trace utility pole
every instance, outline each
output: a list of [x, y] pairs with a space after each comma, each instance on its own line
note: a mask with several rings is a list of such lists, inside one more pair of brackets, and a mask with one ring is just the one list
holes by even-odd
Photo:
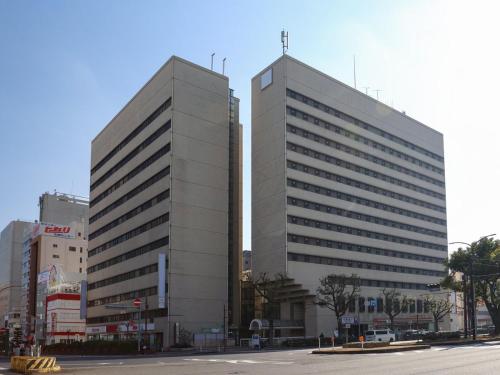
[[470, 315], [472, 334], [473, 340], [476, 340], [476, 309], [474, 284], [473, 271], [473, 262], [471, 258], [469, 262], [470, 284], [470, 299], [471, 317]]
[[223, 350], [225, 353], [226, 349], [226, 336], [227, 338], [226, 332], [227, 328], [226, 313], [226, 304], [224, 304], [223, 309], [224, 309], [223, 312]]
[[464, 338], [468, 338], [468, 302], [467, 283], [467, 279], [465, 274], [462, 275], [463, 291], [463, 311], [464, 317], [463, 315], [464, 323]]

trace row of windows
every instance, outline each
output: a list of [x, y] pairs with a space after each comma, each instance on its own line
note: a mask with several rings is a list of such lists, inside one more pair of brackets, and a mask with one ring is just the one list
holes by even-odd
[[141, 132], [147, 127], [162, 113], [170, 107], [171, 103], [171, 98], [169, 98], [159, 107], [135, 129], [125, 137], [126, 138], [122, 141], [91, 169], [91, 175], [95, 173], [98, 170], [108, 161], [131, 141]]
[[377, 142], [356, 133], [354, 133], [334, 124], [327, 122], [309, 114], [292, 107], [287, 106], [287, 114], [301, 119], [317, 126], [344, 136], [355, 141], [374, 148], [388, 154], [407, 161], [441, 175], [444, 175], [444, 170], [414, 157], [396, 150], [390, 147]]
[[151, 320], [157, 317], [162, 317], [167, 316], [167, 309], [153, 309], [155, 310], [142, 311], [141, 317], [139, 317], [140, 312], [133, 312], [121, 314], [117, 314], [87, 318], [87, 324], [98, 324], [120, 322], [128, 322], [133, 320], [137, 321], [140, 319], [147, 319]]
[[159, 172], [145, 181], [141, 184], [124, 195], [119, 198], [115, 201], [88, 219], [90, 224], [91, 224], [123, 204], [134, 197], [138, 194], [162, 179], [164, 177], [170, 174], [170, 166], [168, 166]]
[[333, 180], [339, 183], [351, 186], [378, 194], [426, 208], [443, 213], [447, 212], [445, 208], [437, 205], [405, 195], [381, 188], [356, 180], [329, 172], [295, 162], [289, 160], [287, 163], [288, 167], [305, 173], [330, 180]]
[[[373, 313], [375, 312], [380, 313], [384, 312], [384, 299], [379, 297], [380, 298], [367, 297], [369, 298], [362, 297], [358, 297], [358, 311], [363, 314], [366, 310], [369, 313]], [[409, 299], [407, 304], [401, 306], [401, 313], [429, 313], [429, 305], [420, 300]], [[393, 304], [394, 311], [398, 311], [400, 309], [400, 305], [399, 300], [395, 300]], [[355, 312], [355, 307], [353, 303], [348, 306], [348, 311], [352, 313]], [[368, 303], [366, 305], [366, 299]]]
[[341, 233], [344, 233], [356, 236], [360, 236], [385, 241], [409, 245], [419, 247], [431, 249], [439, 251], [447, 251], [447, 246], [401, 237], [389, 235], [384, 233], [380, 233], [356, 228], [349, 227], [331, 223], [288, 215], [288, 223], [304, 226], [312, 227], [324, 230], [333, 231]]
[[116, 227], [138, 215], [143, 212], [151, 208], [168, 198], [170, 194], [170, 190], [168, 188], [167, 190], [159, 194], [138, 206], [100, 228], [89, 235], [89, 240], [95, 239], [102, 234]]
[[[68, 249], [68, 251], [75, 252], [77, 251], [77, 248], [74, 246], [69, 246]], [[58, 248], [58, 244], [52, 244], [53, 249], [54, 248]], [[78, 248], [80, 249], [79, 252], [82, 253], [83, 253], [83, 249], [82, 247]]]
[[90, 186], [90, 192], [100, 185], [116, 172], [119, 170], [144, 150], [163, 134], [167, 132], [171, 127], [171, 122], [169, 119], [166, 123], [159, 128], [128, 154], [123, 158], [119, 161], [105, 173]]
[[127, 301], [132, 300], [136, 298], [141, 298], [151, 296], [157, 294], [157, 287], [156, 286], [148, 288], [132, 291], [116, 295], [101, 298], [88, 301], [87, 306], [89, 307], [93, 307], [107, 304], [118, 303], [123, 301]]
[[117, 275], [88, 284], [88, 290], [92, 290], [107, 286], [128, 280], [137, 278], [148, 274], [158, 272], [158, 262], [150, 265], [146, 266], [140, 268]]
[[445, 185], [443, 181], [432, 178], [424, 174], [419, 173], [391, 162], [372, 155], [351, 147], [316, 134], [292, 125], [287, 124], [287, 131], [313, 141], [344, 152], [369, 161], [374, 163], [416, 178], [440, 187], [444, 187]]
[[333, 248], [341, 250], [352, 251], [383, 256], [414, 260], [439, 264], [443, 264], [446, 258], [442, 258], [427, 256], [419, 254], [409, 253], [392, 250], [383, 249], [335, 241], [311, 237], [292, 234], [287, 235], [288, 242], [298, 243], [313, 246]]
[[136, 228], [117, 237], [112, 240], [105, 243], [89, 251], [89, 257], [91, 257], [107, 250], [119, 244], [150, 230], [153, 228], [158, 226], [169, 221], [169, 213], [166, 213]]
[[147, 253], [155, 250], [161, 247], [169, 244], [169, 238], [168, 236], [152, 242], [140, 247], [119, 255], [97, 264], [87, 269], [87, 274], [88, 274], [110, 267], [114, 265], [128, 260]]
[[367, 123], [335, 109], [299, 93], [289, 89], [287, 89], [287, 96], [293, 98], [322, 111], [333, 115], [368, 131], [388, 139], [392, 141], [438, 161], [443, 162], [445, 158], [405, 140]]
[[291, 261], [320, 264], [332, 266], [356, 268], [400, 273], [421, 275], [441, 277], [445, 276], [445, 271], [438, 271], [416, 268], [391, 265], [375, 263], [350, 260], [320, 256], [294, 253], [288, 253], [288, 260]]
[[330, 214], [342, 216], [361, 221], [369, 222], [390, 227], [404, 230], [423, 234], [440, 238], [446, 238], [446, 233], [436, 231], [420, 227], [402, 223], [356, 212], [326, 205], [304, 200], [298, 198], [288, 197], [287, 200], [288, 204], [309, 209], [313, 209], [317, 211], [329, 213]]
[[438, 199], [445, 200], [445, 195], [433, 191], [419, 186], [375, 171], [349, 162], [311, 149], [288, 142], [287, 143], [287, 149], [301, 154], [307, 156], [344, 168], [387, 182], [391, 184], [400, 186]]
[[335, 198], [375, 208], [424, 221], [446, 226], [446, 220], [439, 219], [434, 217], [425, 215], [412, 211], [381, 203], [352, 195], [338, 191], [333, 190], [289, 178], [286, 185], [296, 188]]
[[97, 196], [89, 203], [89, 207], [92, 207], [106, 197], [119, 188], [142, 171], [151, 165], [156, 161], [166, 154], [170, 151], [171, 147], [170, 143], [169, 143], [157, 151], [151, 156], [114, 184]]

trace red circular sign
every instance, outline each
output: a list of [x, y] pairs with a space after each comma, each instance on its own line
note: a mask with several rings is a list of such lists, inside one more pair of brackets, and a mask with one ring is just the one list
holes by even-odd
[[135, 300], [134, 298], [133, 304], [135, 307], [139, 307], [140, 306], [142, 302], [141, 299], [137, 298]]

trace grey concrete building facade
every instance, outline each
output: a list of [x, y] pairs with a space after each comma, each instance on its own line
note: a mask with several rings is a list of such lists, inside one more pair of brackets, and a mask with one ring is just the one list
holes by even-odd
[[443, 138], [442, 134], [350, 87], [288, 56], [283, 56], [253, 78], [252, 83], [252, 261], [253, 273], [285, 273], [306, 291], [298, 298], [281, 304], [281, 318], [304, 322], [306, 335], [330, 334], [337, 327], [332, 311], [312, 304], [321, 277], [331, 274], [357, 274], [361, 279], [361, 293], [357, 304], [348, 313], [362, 328], [386, 326], [387, 317], [383, 312], [382, 289], [396, 288], [414, 301], [406, 312], [397, 317], [396, 325], [402, 329], [429, 326], [431, 320], [422, 303], [427, 284], [439, 282], [446, 273], [442, 261], [447, 257], [447, 238]]
[[61, 225], [67, 225], [74, 222], [81, 222], [84, 224], [85, 232], [84, 236], [87, 236], [88, 232], [89, 205], [88, 198], [75, 196], [70, 194], [60, 193], [55, 191], [54, 193], [43, 193], [39, 198], [39, 221], [42, 223], [53, 223]]
[[16, 220], [11, 222], [4, 228], [0, 234], [0, 322], [2, 327], [6, 323], [14, 321], [18, 323], [20, 319], [21, 307], [23, 246], [23, 236], [25, 231], [30, 230], [33, 224], [28, 222]]
[[[230, 280], [230, 264], [240, 264], [241, 225], [231, 226], [241, 214], [241, 207], [234, 207], [240, 199], [240, 173], [233, 170], [240, 165], [240, 128], [238, 116], [238, 100], [229, 92], [229, 78], [174, 56], [168, 60], [92, 142], [89, 234], [87, 331], [90, 336], [117, 338], [124, 334], [123, 324], [139, 321], [139, 312], [110, 310], [106, 305], [117, 303], [130, 305], [135, 297], [147, 302], [147, 310], [140, 319], [147, 319], [147, 343], [158, 348], [172, 346], [183, 332], [194, 333], [228, 326], [228, 316], [240, 315], [227, 312], [235, 302], [229, 298], [239, 298], [239, 278]], [[238, 293], [230, 293], [237, 286]]]

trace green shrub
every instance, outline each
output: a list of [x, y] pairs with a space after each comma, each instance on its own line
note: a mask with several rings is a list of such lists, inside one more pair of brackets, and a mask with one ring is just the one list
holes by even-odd
[[423, 340], [426, 341], [445, 340], [456, 339], [460, 339], [462, 334], [458, 331], [441, 331], [439, 332], [429, 332], [424, 335], [423, 336]]
[[68, 344], [59, 343], [45, 346], [42, 350], [43, 354], [50, 355], [79, 355], [83, 354], [88, 355], [128, 354], [137, 353], [137, 341], [104, 341], [99, 341], [75, 342]]

